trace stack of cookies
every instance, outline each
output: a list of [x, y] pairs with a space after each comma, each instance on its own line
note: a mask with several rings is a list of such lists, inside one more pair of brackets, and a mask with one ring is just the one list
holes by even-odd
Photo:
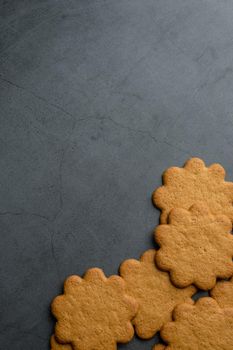
[[[155, 230], [155, 240], [160, 247], [157, 251], [153, 249], [144, 252], [139, 260], [130, 259], [123, 262], [119, 269], [119, 276], [106, 277], [101, 269], [95, 268], [88, 270], [83, 277], [72, 276], [67, 279], [64, 286], [64, 294], [55, 298], [52, 304], [52, 312], [57, 320], [55, 332], [51, 339], [51, 350], [117, 350], [117, 343], [128, 343], [136, 333], [141, 339], [148, 339], [160, 332], [162, 344], [156, 345], [152, 350], [233, 350], [233, 237], [232, 233], [233, 211], [233, 183], [225, 181], [225, 170], [218, 164], [214, 164], [207, 168], [201, 159], [193, 158], [186, 162], [183, 168], [173, 167], [163, 173], [163, 186], [153, 192], [153, 202], [161, 211], [160, 224]], [[192, 297], [199, 289], [209, 291], [210, 297], [199, 298], [195, 304]]]

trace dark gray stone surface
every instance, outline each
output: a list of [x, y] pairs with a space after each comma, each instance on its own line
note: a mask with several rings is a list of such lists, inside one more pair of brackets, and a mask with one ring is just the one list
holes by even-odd
[[[154, 188], [160, 185], [162, 170], [173, 165], [181, 165], [189, 156], [201, 156], [207, 163], [221, 162], [233, 179], [233, 2], [229, 0], [63, 0], [30, 1], [26, 0], [1, 0], [0, 5], [0, 198], [0, 237], [1, 241], [0, 268], [0, 349], [37, 350], [48, 349], [48, 340], [54, 324], [48, 308], [52, 298], [61, 292], [64, 279], [71, 274], [82, 274], [88, 267], [101, 266], [107, 274], [116, 273], [121, 260], [132, 257], [138, 258], [142, 252], [153, 246], [152, 233], [158, 221], [159, 213], [151, 204], [151, 194]], [[134, 339], [134, 341], [118, 348], [131, 350], [150, 349], [155, 340], [144, 342]]]

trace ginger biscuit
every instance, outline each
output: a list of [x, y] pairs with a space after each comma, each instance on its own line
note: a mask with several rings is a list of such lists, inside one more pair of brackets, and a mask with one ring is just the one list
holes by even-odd
[[161, 344], [158, 344], [154, 346], [153, 349], [154, 350], [165, 350], [165, 345]]
[[176, 307], [173, 313], [173, 322], [166, 323], [161, 332], [161, 337], [168, 345], [164, 348], [167, 350], [181, 350], [185, 349], [194, 350], [198, 349], [209, 350], [220, 350], [218, 349], [231, 350], [233, 347], [233, 308], [221, 308], [214, 299], [206, 297], [198, 300], [194, 305], [188, 304], [182, 304]]
[[176, 305], [189, 299], [197, 291], [193, 286], [183, 289], [176, 288], [171, 282], [168, 273], [161, 271], [156, 267], [155, 262], [156, 251], [152, 249], [144, 253], [139, 260], [130, 259], [123, 262], [120, 267], [120, 275], [125, 280], [127, 293], [138, 301], [139, 307], [138, 311], [132, 322], [135, 326], [135, 330], [138, 336], [145, 339], [151, 338], [155, 333], [159, 331], [163, 325], [171, 319], [173, 310]]
[[211, 297], [215, 299], [220, 306], [221, 307], [232, 307], [233, 309], [233, 279], [232, 277], [230, 281], [222, 281], [218, 282], [214, 288], [212, 289], [210, 293]]
[[204, 162], [198, 158], [192, 158], [186, 162], [183, 168], [176, 167], [172, 167], [166, 170], [163, 175], [163, 186], [155, 190], [153, 194], [153, 202], [161, 211], [160, 222], [163, 224], [167, 222], [168, 214], [172, 208], [180, 208], [189, 209], [196, 201], [205, 201], [213, 214], [224, 214], [230, 218], [233, 223], [233, 182], [225, 182], [225, 170], [221, 165], [216, 164], [206, 167]]
[[160, 247], [156, 255], [156, 262], [159, 268], [170, 272], [171, 279], [176, 286], [181, 287], [186, 287], [194, 283], [199, 288], [205, 290], [213, 288], [216, 283], [216, 278], [230, 278], [233, 274], [233, 237], [231, 233], [232, 224], [229, 218], [224, 215], [212, 215], [206, 204], [201, 202], [193, 205], [189, 210], [179, 208], [171, 210], [168, 224], [160, 225], [155, 229], [155, 239]]
[[87, 271], [83, 278], [76, 276], [72, 276], [67, 279], [64, 286], [64, 294], [55, 298], [52, 304], [52, 311], [57, 320], [55, 331], [56, 337], [59, 342], [71, 344], [74, 350], [90, 350], [94, 349], [99, 350], [116, 350], [117, 343], [125, 343], [131, 340], [134, 334], [134, 330], [131, 321], [137, 311], [137, 302], [131, 297], [126, 295], [124, 280], [118, 276], [112, 276], [108, 278], [104, 275], [103, 271], [97, 268], [94, 268]]

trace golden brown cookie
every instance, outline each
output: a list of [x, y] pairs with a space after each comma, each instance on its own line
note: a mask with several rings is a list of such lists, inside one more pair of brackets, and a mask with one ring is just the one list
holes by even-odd
[[222, 281], [218, 282], [214, 288], [213, 288], [210, 293], [212, 298], [213, 297], [215, 299], [220, 306], [221, 307], [232, 307], [233, 309], [233, 279], [232, 277], [230, 281]]
[[72, 350], [72, 346], [68, 344], [61, 344], [57, 342], [55, 337], [56, 336], [52, 335], [50, 341], [50, 347], [51, 345], [50, 349], [53, 350]]
[[52, 304], [52, 312], [58, 321], [55, 328], [56, 337], [60, 343], [70, 343], [74, 350], [116, 350], [117, 346], [117, 342], [122, 343], [126, 343], [132, 339], [134, 332], [133, 326], [130, 321], [135, 315], [137, 311], [137, 302], [131, 297], [126, 295], [125, 290], [125, 282], [120, 276], [113, 276], [106, 278], [102, 270], [94, 268], [87, 271], [84, 277], [72, 276], [67, 279], [64, 286], [64, 294], [55, 298]]
[[170, 282], [169, 275], [165, 272], [159, 270], [156, 266], [154, 261], [156, 253], [156, 251], [151, 249], [144, 253], [139, 260], [130, 259], [123, 262], [120, 267], [120, 274], [126, 282], [126, 287], [127, 293], [138, 301], [139, 305], [138, 311], [133, 321], [137, 335], [142, 338], [146, 339], [151, 338], [154, 334], [160, 330], [163, 325], [171, 319], [173, 310], [176, 305], [185, 301], [191, 297], [196, 291], [195, 287], [192, 286], [185, 289], [178, 289]]
[[165, 350], [165, 345], [161, 344], [158, 344], [154, 346], [153, 349], [154, 350]]
[[176, 307], [173, 314], [174, 321], [166, 324], [161, 331], [161, 336], [164, 341], [170, 345], [165, 347], [166, 350], [233, 350], [233, 308], [221, 308], [213, 298], [202, 298], [197, 301], [195, 305], [186, 304], [182, 304]]
[[198, 158], [192, 158], [186, 162], [183, 168], [172, 167], [165, 171], [163, 175], [163, 186], [154, 191], [153, 196], [153, 203], [161, 210], [160, 223], [166, 223], [169, 212], [173, 208], [182, 208], [187, 209], [197, 201], [203, 201], [207, 203], [213, 214], [225, 214], [233, 221], [233, 182], [225, 182], [225, 170], [220, 164], [213, 164], [209, 167], [206, 167], [204, 162]]
[[156, 256], [156, 263], [162, 270], [169, 271], [172, 280], [175, 285], [179, 287], [185, 287], [191, 284], [195, 284], [199, 288], [205, 290], [213, 288], [216, 283], [216, 278], [230, 278], [233, 274], [233, 237], [231, 233], [232, 224], [229, 218], [224, 215], [212, 215], [205, 203], [200, 202], [192, 206], [189, 210], [176, 208], [171, 211], [169, 217], [169, 224], [159, 225], [155, 231], [155, 239], [160, 247]]

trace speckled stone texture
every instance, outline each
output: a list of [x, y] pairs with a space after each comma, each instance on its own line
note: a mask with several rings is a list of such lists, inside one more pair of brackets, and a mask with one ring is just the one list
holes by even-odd
[[[130, 257], [138, 259], [142, 252], [153, 247], [153, 231], [160, 215], [151, 202], [152, 191], [161, 185], [161, 172], [174, 165], [181, 167], [186, 159], [195, 156], [202, 158], [207, 164], [221, 163], [233, 180], [232, 148], [233, 144], [233, 101], [232, 97], [233, 83], [233, 4], [231, 0], [146, 0], [108, 0], [33, 0], [0, 0], [0, 245], [1, 249], [0, 260], [0, 347], [4, 349], [25, 350], [49, 350], [49, 340], [55, 325], [49, 310], [51, 300], [62, 292], [62, 284], [67, 276], [73, 274], [82, 275], [86, 269], [95, 266], [103, 268], [107, 276], [115, 274], [120, 263]], [[157, 340], [141, 341], [136, 338], [131, 342], [118, 348], [130, 350], [150, 349]]]

